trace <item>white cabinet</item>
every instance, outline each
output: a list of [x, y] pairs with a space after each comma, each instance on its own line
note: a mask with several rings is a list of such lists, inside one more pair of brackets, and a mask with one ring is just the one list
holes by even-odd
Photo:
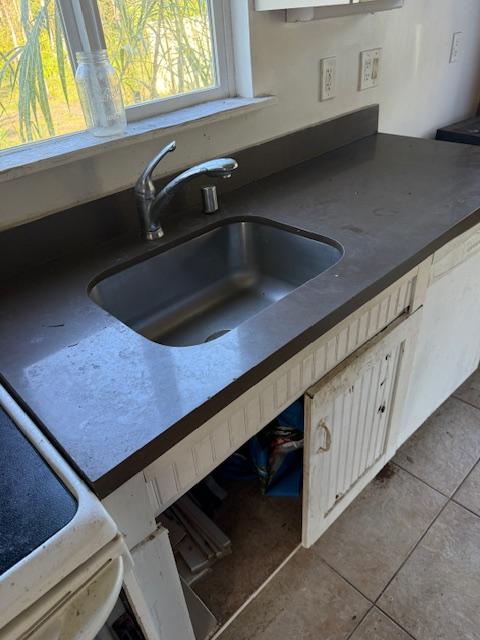
[[480, 225], [445, 245], [433, 255], [430, 273], [430, 282], [425, 296], [423, 319], [419, 332], [413, 366], [398, 445], [407, 439], [478, 367], [480, 356]]
[[305, 396], [305, 440], [303, 506], [303, 544], [307, 547], [311, 546], [394, 454], [400, 416], [405, 394], [408, 374], [413, 356], [413, 349], [421, 311], [397, 321], [358, 351], [307, 392]]
[[336, 17], [340, 17], [346, 15], [380, 11], [399, 8], [403, 6], [405, 0], [255, 0], [255, 7], [256, 11], [277, 10], [285, 9], [287, 22], [301, 22], [316, 19]]

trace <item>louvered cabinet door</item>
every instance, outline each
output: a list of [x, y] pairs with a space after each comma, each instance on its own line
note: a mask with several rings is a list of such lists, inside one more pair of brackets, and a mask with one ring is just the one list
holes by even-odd
[[385, 464], [395, 451], [397, 426], [400, 422], [417, 327], [421, 311], [411, 316], [400, 319], [344, 362], [305, 394], [305, 433], [303, 511], [303, 546], [311, 546]]

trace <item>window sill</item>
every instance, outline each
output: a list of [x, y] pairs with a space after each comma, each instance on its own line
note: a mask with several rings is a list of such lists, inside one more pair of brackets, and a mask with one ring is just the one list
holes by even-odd
[[278, 100], [273, 96], [253, 98], [229, 98], [208, 102], [129, 124], [126, 133], [119, 137], [97, 138], [86, 131], [58, 137], [48, 140], [0, 152], [0, 183], [87, 158], [115, 149], [163, 136], [168, 132], [173, 136], [179, 130], [183, 131], [199, 125], [222, 120], [277, 104]]

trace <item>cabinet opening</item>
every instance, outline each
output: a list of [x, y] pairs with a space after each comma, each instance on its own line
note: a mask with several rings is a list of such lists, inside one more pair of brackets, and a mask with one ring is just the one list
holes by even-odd
[[168, 531], [184, 593], [197, 640], [203, 640], [215, 634], [269, 578], [300, 544], [302, 533], [303, 417], [303, 399], [297, 401], [238, 450], [208, 476], [159, 516], [159, 521]]

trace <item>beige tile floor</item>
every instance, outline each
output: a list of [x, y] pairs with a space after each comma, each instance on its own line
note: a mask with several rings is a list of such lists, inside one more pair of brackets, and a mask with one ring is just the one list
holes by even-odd
[[399, 451], [391, 463], [362, 493], [312, 549], [299, 551], [222, 634], [222, 640], [456, 640], [480, 640], [480, 370], [452, 396]]

